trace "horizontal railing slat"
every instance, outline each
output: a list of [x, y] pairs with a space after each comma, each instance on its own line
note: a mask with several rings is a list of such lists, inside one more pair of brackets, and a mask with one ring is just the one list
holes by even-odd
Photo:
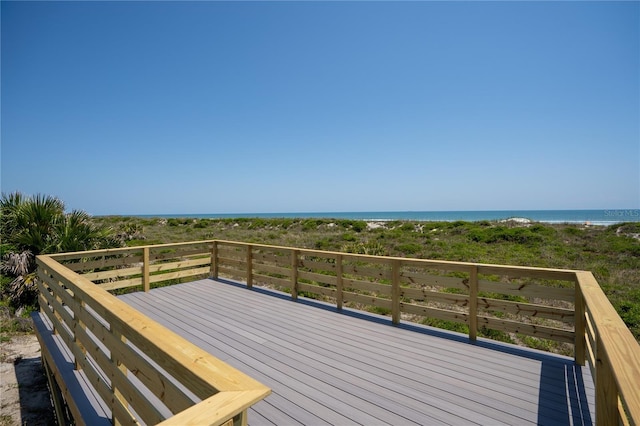
[[400, 307], [401, 311], [410, 314], [418, 315], [438, 319], [463, 323], [468, 324], [469, 322], [469, 315], [463, 312], [440, 309], [421, 305], [401, 302]]
[[562, 300], [572, 302], [575, 300], [575, 292], [574, 288], [567, 288], [546, 286], [533, 283], [508, 283], [480, 280], [479, 283], [479, 292], [498, 293], [529, 298], [534, 297], [544, 299], [549, 299]]
[[535, 337], [554, 340], [562, 342], [573, 343], [575, 338], [573, 331], [565, 330], [547, 326], [522, 323], [505, 319], [488, 317], [483, 315], [478, 315], [478, 323], [482, 326], [499, 331], [519, 333]]
[[263, 282], [272, 285], [285, 288], [291, 288], [292, 284], [290, 280], [281, 278], [274, 277], [266, 275], [254, 273], [253, 276], [254, 282]]
[[110, 278], [125, 277], [142, 273], [142, 265], [137, 267], [118, 269], [98, 272], [84, 273], [80, 275], [91, 281], [101, 280]]
[[337, 282], [337, 277], [335, 276], [328, 275], [310, 272], [298, 270], [298, 279], [305, 279], [323, 283], [336, 286]]
[[400, 287], [400, 296], [403, 297], [420, 301], [443, 303], [461, 306], [468, 306], [469, 302], [469, 295], [440, 292], [417, 288]]
[[83, 310], [78, 316], [88, 329], [109, 348], [111, 352], [115, 354], [119, 361], [123, 363], [131, 373], [135, 375], [140, 381], [174, 413], [182, 411], [195, 403], [182, 390], [150, 364], [144, 357], [134, 351], [132, 347], [114, 336], [104, 325], [86, 310]]
[[337, 292], [336, 288], [330, 287], [326, 287], [310, 284], [298, 283], [298, 290], [322, 295], [331, 297], [335, 297]]
[[254, 262], [252, 265], [253, 269], [256, 274], [277, 274], [287, 276], [290, 274], [291, 270], [290, 268], [259, 263]]
[[98, 284], [97, 286], [106, 291], [115, 290], [130, 287], [140, 286], [143, 284], [141, 276], [137, 278], [135, 278], [104, 283]]
[[467, 292], [469, 288], [468, 280], [461, 278], [434, 275], [411, 271], [401, 271], [400, 276], [400, 282], [403, 284], [427, 286], [433, 287], [454, 288], [459, 289]]
[[574, 311], [570, 309], [561, 308], [529, 303], [495, 299], [482, 297], [478, 297], [478, 307], [487, 310], [497, 310], [508, 313], [522, 315], [532, 318], [542, 318], [551, 319], [564, 322], [570, 324], [574, 324], [575, 315]]
[[201, 275], [209, 273], [210, 269], [209, 267], [203, 267], [197, 268], [183, 270], [174, 272], [164, 273], [153, 275], [150, 276], [149, 283], [155, 283], [169, 280]]
[[385, 299], [373, 296], [343, 291], [343, 298], [344, 302], [353, 302], [365, 304], [379, 307], [388, 309], [392, 309], [392, 301], [389, 299]]
[[151, 265], [149, 268], [149, 272], [151, 273], [170, 270], [175, 269], [190, 268], [195, 266], [208, 265], [211, 263], [210, 255], [206, 257], [188, 260], [184, 260], [175, 262], [162, 263]]
[[382, 295], [391, 296], [392, 286], [389, 284], [382, 284], [374, 282], [357, 280], [356, 279], [342, 278], [344, 289], [354, 289], [362, 291], [372, 291]]

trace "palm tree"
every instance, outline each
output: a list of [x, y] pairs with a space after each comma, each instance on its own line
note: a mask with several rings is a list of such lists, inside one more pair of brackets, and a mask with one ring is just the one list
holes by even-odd
[[2, 263], [0, 267], [1, 273], [14, 279], [0, 290], [8, 297], [11, 304], [16, 306], [35, 305], [37, 298], [37, 276], [35, 272], [35, 256], [40, 254], [114, 247], [121, 245], [108, 229], [96, 226], [86, 212], [75, 210], [70, 213], [65, 213], [64, 204], [59, 198], [40, 194], [27, 198], [17, 191], [7, 195], [3, 194], [0, 203], [1, 222], [0, 233], [2, 244]]

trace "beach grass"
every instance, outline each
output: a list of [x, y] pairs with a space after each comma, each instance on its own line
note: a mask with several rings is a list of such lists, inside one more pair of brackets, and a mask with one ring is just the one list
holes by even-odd
[[640, 223], [624, 223], [608, 226], [592, 226], [581, 224], [564, 224], [526, 223], [514, 221], [442, 222], [398, 221], [369, 221], [338, 219], [246, 218], [229, 219], [151, 218], [105, 216], [92, 219], [112, 228], [123, 237], [129, 246], [210, 239], [216, 239], [368, 254], [470, 262], [588, 270], [593, 273], [614, 306], [636, 338], [640, 341]]

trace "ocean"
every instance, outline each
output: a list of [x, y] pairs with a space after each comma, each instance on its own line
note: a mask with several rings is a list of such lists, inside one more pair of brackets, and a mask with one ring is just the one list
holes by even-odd
[[433, 221], [480, 221], [484, 220], [495, 221], [513, 218], [528, 219], [535, 222], [552, 223], [568, 223], [598, 225], [605, 226], [623, 222], [640, 222], [640, 209], [612, 209], [608, 210], [513, 210], [491, 211], [401, 211], [379, 212], [328, 212], [278, 213], [250, 213], [228, 214], [188, 214], [136, 215], [140, 217], [185, 218], [321, 218], [387, 221], [398, 220]]

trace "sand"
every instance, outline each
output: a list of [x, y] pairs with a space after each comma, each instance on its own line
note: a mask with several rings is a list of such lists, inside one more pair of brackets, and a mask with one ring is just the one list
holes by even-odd
[[41, 361], [40, 347], [35, 335], [30, 334], [26, 335], [13, 336], [9, 342], [0, 343], [0, 426], [27, 425], [55, 425], [55, 417], [46, 378]]

